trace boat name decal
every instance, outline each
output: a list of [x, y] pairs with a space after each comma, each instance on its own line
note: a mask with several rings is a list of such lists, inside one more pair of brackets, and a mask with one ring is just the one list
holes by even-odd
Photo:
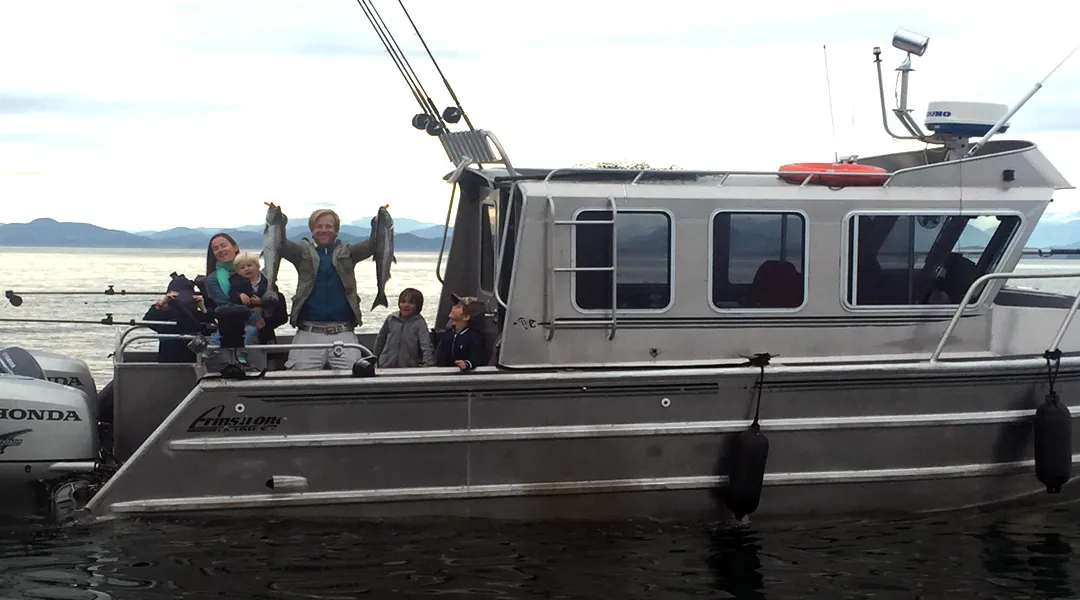
[[0, 408], [0, 420], [17, 421], [72, 421], [79, 422], [83, 420], [75, 410], [52, 410], [38, 409]]
[[537, 326], [537, 322], [535, 319], [520, 317], [514, 321], [514, 324], [520, 326], [524, 329], [532, 329]]
[[273, 431], [285, 421], [284, 417], [268, 415], [253, 416], [247, 415], [225, 416], [225, 405], [218, 405], [204, 412], [194, 419], [187, 429], [188, 433], [215, 433]]

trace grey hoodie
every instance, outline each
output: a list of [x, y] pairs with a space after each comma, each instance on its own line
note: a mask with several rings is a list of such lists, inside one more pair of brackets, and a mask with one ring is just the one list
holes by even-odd
[[396, 311], [387, 317], [377, 337], [373, 351], [378, 357], [378, 368], [435, 366], [434, 352], [427, 323], [421, 315], [413, 314], [403, 321]]

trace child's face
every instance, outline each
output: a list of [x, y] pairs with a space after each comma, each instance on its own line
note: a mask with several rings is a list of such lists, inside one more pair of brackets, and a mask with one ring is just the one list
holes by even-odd
[[257, 280], [258, 274], [258, 266], [256, 263], [248, 261], [235, 266], [236, 271], [242, 276], [252, 281]]
[[399, 300], [399, 310], [401, 318], [410, 316], [416, 312], [416, 305], [411, 295], [408, 295]]
[[463, 322], [467, 317], [464, 313], [463, 307], [459, 303], [452, 306], [448, 315], [449, 319], [454, 322], [457, 323]]

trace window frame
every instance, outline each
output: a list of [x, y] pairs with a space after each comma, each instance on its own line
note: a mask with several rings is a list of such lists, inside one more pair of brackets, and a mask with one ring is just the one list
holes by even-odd
[[[882, 216], [915, 217], [930, 215], [946, 217], [958, 216], [985, 217], [1014, 217], [1018, 219], [1017, 225], [1003, 249], [1001, 258], [987, 273], [998, 273], [1003, 262], [1013, 255], [1022, 231], [1026, 224], [1026, 214], [1018, 210], [977, 208], [958, 210], [939, 207], [895, 209], [857, 209], [846, 212], [841, 222], [840, 253], [839, 302], [845, 311], [856, 313], [888, 313], [901, 312], [921, 314], [955, 314], [960, 304], [905, 304], [883, 305], [860, 305], [848, 301], [849, 292], [858, 292], [857, 274], [858, 254], [853, 246], [852, 233], [858, 239], [858, 221], [851, 222], [861, 216]], [[973, 312], [982, 308], [987, 304], [989, 296], [985, 289], [1000, 282], [987, 282], [977, 301], [964, 307], [964, 312]]]
[[[727, 315], [738, 314], [780, 314], [787, 315], [803, 311], [809, 303], [810, 227], [810, 218], [805, 210], [793, 208], [773, 208], [741, 209], [719, 208], [710, 213], [708, 220], [707, 251], [707, 274], [705, 290], [707, 304], [714, 312]], [[715, 305], [713, 296], [715, 268], [715, 219], [720, 214], [777, 215], [796, 215], [802, 219], [803, 235], [801, 275], [803, 282], [802, 302], [798, 307], [792, 308], [719, 307]]]
[[[578, 277], [583, 272], [568, 272], [571, 276], [569, 289], [571, 306], [579, 313], [585, 315], [610, 315], [614, 309], [619, 315], [632, 314], [660, 314], [668, 312], [676, 305], [676, 262], [674, 258], [676, 254], [675, 240], [676, 220], [672, 210], [661, 207], [634, 207], [632, 208], [617, 208], [614, 228], [618, 227], [617, 220], [619, 214], [634, 213], [650, 213], [666, 217], [669, 229], [667, 262], [668, 266], [668, 276], [669, 300], [666, 306], [659, 308], [618, 308], [617, 298], [613, 299], [615, 305], [610, 309], [588, 309], [580, 307], [577, 301], [577, 289]], [[570, 234], [570, 262], [572, 267], [578, 267], [577, 246], [579, 225], [572, 225]], [[583, 212], [611, 212], [610, 206], [602, 207], [582, 207], [574, 210], [571, 217], [573, 221], [587, 224], [590, 222], [578, 220]]]

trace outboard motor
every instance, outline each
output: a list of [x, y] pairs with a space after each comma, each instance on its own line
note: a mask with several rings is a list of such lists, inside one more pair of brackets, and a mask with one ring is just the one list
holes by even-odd
[[[35, 361], [44, 375], [39, 375], [36, 370], [32, 373], [14, 373], [35, 378], [44, 378], [51, 382], [67, 386], [83, 392], [87, 397], [91, 411], [96, 415], [98, 411], [99, 395], [95, 380], [89, 367], [85, 361], [67, 355], [34, 349], [27, 349], [16, 346], [7, 347], [0, 342], [0, 352], [6, 352], [10, 361], [21, 365], [20, 369], [35, 369], [30, 365]], [[12, 374], [10, 370], [6, 370], [0, 365], [0, 374]]]
[[95, 415], [86, 393], [75, 388], [48, 381], [45, 371], [30, 352], [20, 347], [11, 346], [0, 350], [0, 482], [0, 513], [11, 515], [53, 513], [58, 488], [72, 492], [75, 486], [88, 490], [89, 482], [81, 480], [94, 469], [98, 453]]
[[24, 349], [16, 346], [12, 346], [0, 350], [0, 370], [7, 374], [38, 379], [46, 379], [45, 373], [33, 355]]
[[28, 351], [38, 363], [49, 381], [81, 391], [86, 395], [91, 412], [96, 416], [98, 411], [98, 391], [95, 380], [86, 362], [80, 359], [57, 353], [33, 349]]

